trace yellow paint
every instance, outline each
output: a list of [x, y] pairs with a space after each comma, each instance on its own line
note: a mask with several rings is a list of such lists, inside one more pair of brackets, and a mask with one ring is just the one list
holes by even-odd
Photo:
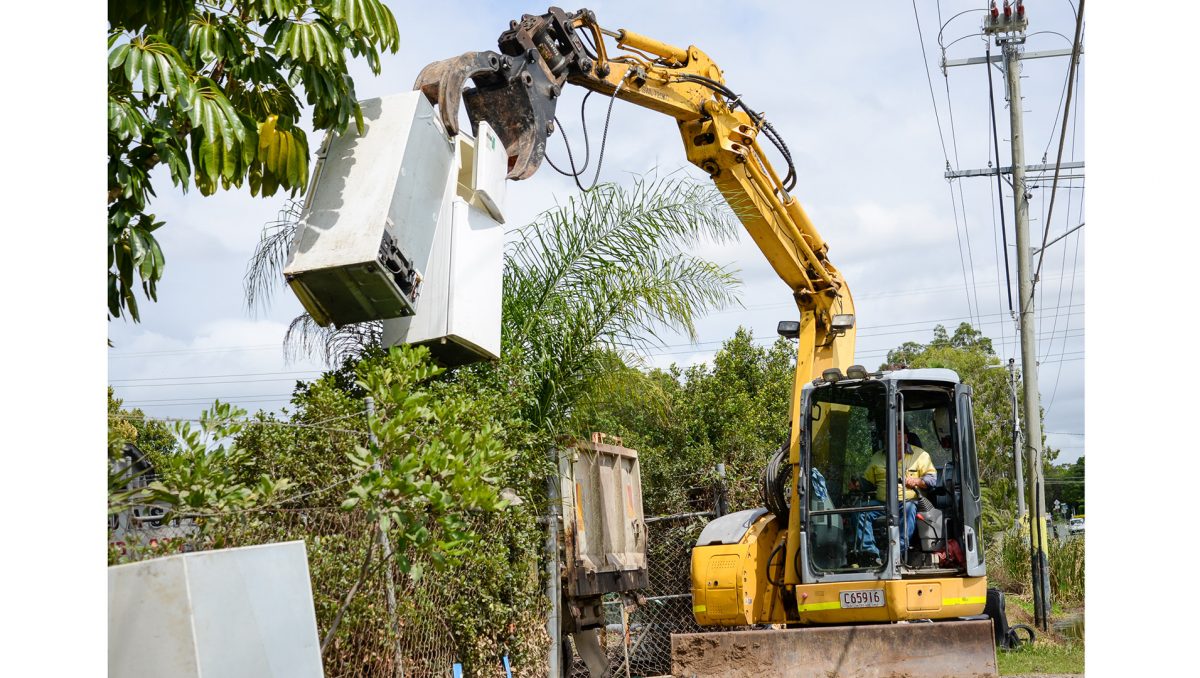
[[840, 601], [834, 601], [830, 602], [826, 602], [805, 604], [801, 604], [797, 606], [799, 612], [806, 612], [822, 610], [839, 609], [841, 608]]
[[577, 530], [580, 534], [585, 531], [584, 519], [582, 510], [583, 496], [582, 488], [580, 483], [576, 482], [575, 485], [576, 491], [575, 502], [575, 506], [577, 521]]
[[968, 597], [948, 598], [943, 598], [943, 605], [982, 605], [986, 604], [986, 596], [972, 596]]

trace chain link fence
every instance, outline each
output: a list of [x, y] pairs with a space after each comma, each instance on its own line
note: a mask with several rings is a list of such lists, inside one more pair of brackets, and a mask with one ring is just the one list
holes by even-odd
[[[645, 602], [622, 613], [623, 602], [614, 594], [605, 600], [607, 623], [602, 639], [609, 661], [609, 675], [615, 678], [670, 675], [671, 666], [671, 634], [717, 630], [697, 626], [692, 609], [690, 564], [692, 547], [703, 529], [714, 516], [715, 512], [695, 512], [683, 514], [647, 518], [647, 561], [650, 583], [649, 588], [640, 592]], [[588, 678], [589, 673], [579, 656], [574, 656], [569, 675], [573, 678]]]

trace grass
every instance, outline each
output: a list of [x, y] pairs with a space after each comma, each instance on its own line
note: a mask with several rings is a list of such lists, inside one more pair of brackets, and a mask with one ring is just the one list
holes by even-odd
[[[1030, 617], [1034, 617], [1034, 607], [1032, 599], [1028, 597], [1011, 595], [1005, 595], [1006, 606], [1010, 608], [1014, 606], [1019, 608], [1023, 611]], [[1064, 615], [1064, 610], [1057, 600], [1052, 599], [1050, 613], [1052, 619]]]
[[1060, 644], [1040, 641], [1031, 646], [1025, 646], [1018, 650], [997, 652], [999, 675], [1032, 674], [1042, 673], [1049, 674], [1084, 674], [1084, 645], [1080, 642], [1075, 642]]

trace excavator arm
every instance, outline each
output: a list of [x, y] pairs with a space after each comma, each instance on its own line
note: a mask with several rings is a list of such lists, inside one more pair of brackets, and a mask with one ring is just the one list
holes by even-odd
[[[726, 85], [721, 69], [697, 47], [680, 48], [627, 30], [612, 31], [601, 27], [590, 9], [569, 13], [552, 6], [545, 15], [525, 15], [500, 36], [497, 51], [473, 52], [427, 65], [420, 73], [415, 84], [439, 109], [443, 124], [451, 134], [457, 134], [460, 100], [473, 126], [486, 120], [504, 143], [509, 154], [509, 178], [518, 180], [533, 176], [543, 160], [548, 137], [553, 133], [555, 107], [564, 87], [570, 83], [663, 113], [676, 119], [689, 161], [708, 173], [770, 264], [791, 290], [800, 312], [797, 387], [834, 366], [844, 371], [854, 360], [853, 300], [846, 282], [827, 256], [828, 247], [791, 191], [796, 179], [784, 143], [763, 115], [751, 109]], [[760, 136], [775, 144], [788, 160], [789, 172], [782, 180], [763, 151]], [[615, 50], [610, 54], [606, 39], [615, 40]]]

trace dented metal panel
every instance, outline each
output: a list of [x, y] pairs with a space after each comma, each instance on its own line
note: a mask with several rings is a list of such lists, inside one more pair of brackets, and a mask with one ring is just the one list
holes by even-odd
[[564, 450], [559, 458], [562, 487], [567, 596], [577, 597], [644, 588], [649, 584], [646, 563], [646, 528], [643, 514], [639, 463], [636, 451], [621, 446], [619, 440], [593, 433], [593, 440], [578, 442]]

